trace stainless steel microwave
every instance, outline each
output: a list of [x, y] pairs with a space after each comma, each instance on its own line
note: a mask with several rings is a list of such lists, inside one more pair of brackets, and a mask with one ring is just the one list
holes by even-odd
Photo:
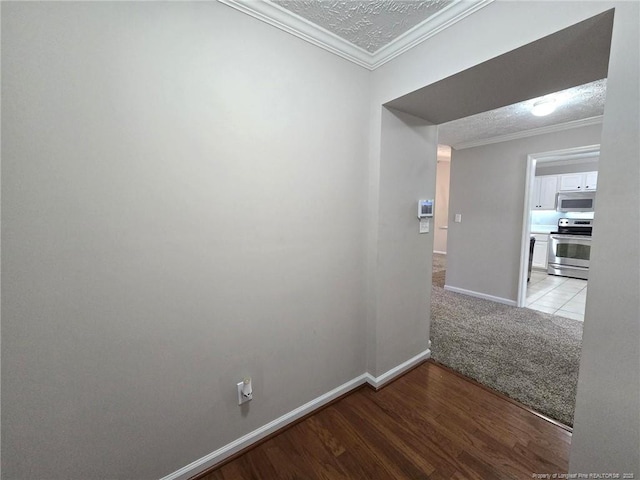
[[556, 207], [557, 212], [593, 212], [595, 207], [595, 200], [596, 192], [591, 191], [589, 192], [574, 192], [558, 193]]

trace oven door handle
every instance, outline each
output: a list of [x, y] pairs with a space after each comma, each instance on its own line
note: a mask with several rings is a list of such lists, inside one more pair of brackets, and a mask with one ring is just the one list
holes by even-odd
[[580, 241], [583, 240], [587, 241], [591, 241], [591, 236], [569, 235], [557, 235], [553, 234], [549, 236], [552, 239], [572, 240], [576, 240]]

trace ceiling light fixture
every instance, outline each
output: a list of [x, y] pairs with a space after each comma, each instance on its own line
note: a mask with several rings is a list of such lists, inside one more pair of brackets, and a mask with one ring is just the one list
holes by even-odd
[[551, 114], [556, 108], [556, 103], [554, 99], [549, 99], [545, 100], [539, 101], [532, 106], [531, 113], [536, 116], [545, 116]]

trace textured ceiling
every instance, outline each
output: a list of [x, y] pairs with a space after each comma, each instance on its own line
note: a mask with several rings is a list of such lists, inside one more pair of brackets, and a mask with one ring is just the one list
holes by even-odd
[[374, 0], [366, 1], [344, 0], [270, 0], [274, 3], [325, 29], [370, 53], [374, 53], [397, 38], [401, 35], [457, 1], [451, 0]]
[[[555, 93], [452, 121], [439, 125], [438, 133], [439, 143], [455, 146], [461, 144], [515, 133], [599, 116], [603, 114], [606, 94], [606, 78]], [[554, 98], [558, 106], [552, 114], [542, 117], [537, 117], [531, 114], [531, 108], [537, 101]]]
[[[417, 116], [439, 125], [439, 142], [459, 148], [520, 136], [522, 132], [541, 133], [555, 125], [560, 129], [569, 122], [584, 124], [596, 123], [603, 113], [606, 85], [606, 78], [613, 17], [612, 10], [584, 21], [393, 100], [385, 105]], [[491, 0], [219, 0], [224, 3], [372, 70], [422, 41], [488, 4]], [[552, 91], [565, 99], [555, 113], [545, 117], [536, 117], [530, 114], [530, 108], [537, 99], [549, 96]]]

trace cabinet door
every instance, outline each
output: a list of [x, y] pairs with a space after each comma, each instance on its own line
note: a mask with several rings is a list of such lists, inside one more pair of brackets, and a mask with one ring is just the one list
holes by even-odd
[[583, 180], [584, 174], [580, 173], [575, 174], [566, 174], [560, 175], [560, 184], [559, 191], [578, 191], [583, 190]]
[[556, 196], [558, 189], [558, 177], [554, 175], [552, 176], [545, 176], [539, 177], [541, 181], [540, 184], [539, 204], [539, 209], [550, 210], [554, 210], [556, 207]]
[[537, 268], [546, 269], [547, 267], [547, 254], [548, 242], [544, 240], [544, 242], [536, 240], [534, 247], [533, 255], [532, 266]]
[[597, 180], [598, 172], [588, 172], [585, 174], [584, 181], [584, 186], [585, 190], [596, 190], [597, 184]]

